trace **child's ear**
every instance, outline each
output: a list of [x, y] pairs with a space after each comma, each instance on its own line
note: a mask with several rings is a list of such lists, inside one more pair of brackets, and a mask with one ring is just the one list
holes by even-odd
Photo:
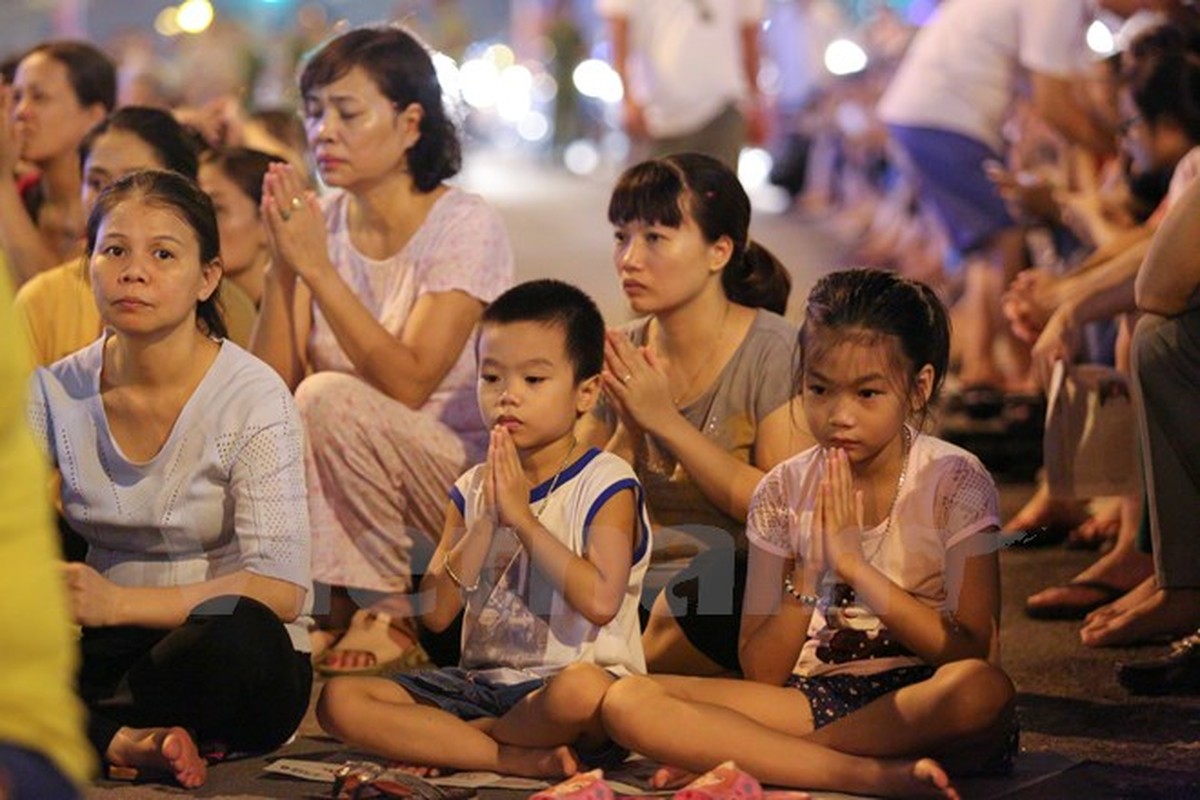
[[591, 411], [594, 407], [599, 398], [601, 387], [601, 376], [597, 374], [578, 383], [575, 391], [577, 416], [581, 416]]
[[913, 411], [920, 411], [927, 406], [931, 398], [936, 374], [934, 368], [931, 364], [925, 364], [918, 372], [914, 381], [911, 402]]

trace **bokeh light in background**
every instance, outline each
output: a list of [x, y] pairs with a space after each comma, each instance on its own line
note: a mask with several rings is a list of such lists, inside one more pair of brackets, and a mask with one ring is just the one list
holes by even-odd
[[1086, 36], [1088, 47], [1099, 56], [1108, 56], [1116, 51], [1116, 39], [1112, 30], [1102, 20], [1097, 19], [1089, 26]]

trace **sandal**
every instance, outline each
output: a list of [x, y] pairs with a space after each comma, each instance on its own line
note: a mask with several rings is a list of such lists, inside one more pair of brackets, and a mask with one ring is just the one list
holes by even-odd
[[[345, 635], [316, 660], [313, 668], [320, 674], [327, 677], [352, 675], [371, 676], [409, 669], [428, 661], [428, 657], [416, 642], [405, 648], [395, 642], [389, 634], [392, 619], [390, 615], [382, 612], [359, 611], [355, 614]], [[343, 667], [329, 664], [330, 655], [347, 652], [360, 652], [370, 654], [373, 663], [364, 666]]]

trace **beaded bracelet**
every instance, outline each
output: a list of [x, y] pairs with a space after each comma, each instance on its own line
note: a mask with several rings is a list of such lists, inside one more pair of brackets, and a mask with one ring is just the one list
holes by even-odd
[[459, 576], [453, 570], [450, 563], [450, 553], [447, 551], [444, 555], [442, 564], [444, 570], [448, 576], [456, 586], [465, 593], [469, 594], [475, 592], [479, 587], [479, 581], [477, 576], [476, 582], [469, 586], [465, 585]]
[[815, 595], [802, 593], [795, 588], [790, 574], [784, 576], [783, 588], [786, 592], [803, 605], [811, 607], [815, 607], [819, 601], [819, 597]]

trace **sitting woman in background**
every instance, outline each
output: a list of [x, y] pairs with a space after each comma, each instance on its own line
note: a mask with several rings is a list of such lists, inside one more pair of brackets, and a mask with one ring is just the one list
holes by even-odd
[[295, 393], [304, 423], [315, 579], [333, 588], [326, 642], [347, 624], [350, 630], [319, 660], [318, 670], [330, 674], [372, 672], [419, 655], [410, 596], [414, 566], [432, 553], [446, 513], [445, 489], [469, 466], [482, 460], [489, 437], [475, 402], [476, 356], [469, 340], [485, 306], [511, 284], [515, 266], [501, 217], [478, 197], [443, 183], [460, 169], [461, 149], [428, 51], [399, 27], [355, 29], [323, 45], [304, 66], [300, 83], [310, 147], [324, 183], [333, 190], [318, 201], [301, 175], [290, 166], [272, 165], [265, 182], [263, 208], [273, 249], [252, 349], [279, 372]]
[[[116, 103], [116, 73], [111, 59], [88, 43], [72, 41], [57, 41], [38, 44], [19, 60], [11, 89], [0, 92], [0, 249], [6, 251], [16, 286], [80, 251], [86, 213], [81, 204], [77, 148], [88, 131], [108, 114]], [[18, 181], [14, 170], [21, 159], [34, 167], [37, 171]]]
[[[143, 169], [162, 169], [176, 172], [190, 179], [196, 179], [198, 166], [195, 140], [169, 113], [158, 109], [130, 106], [118, 110], [91, 130], [79, 145], [75, 170], [83, 175], [81, 197], [83, 208], [89, 213], [102, 190], [124, 175]], [[36, 364], [47, 366], [95, 341], [101, 335], [101, 318], [94, 299], [86, 257], [76, 257], [35, 277], [21, 287], [16, 300], [19, 315], [25, 320]], [[248, 341], [255, 315], [254, 305], [241, 291], [226, 284], [222, 289], [222, 309], [232, 341], [244, 346]]]
[[745, 572], [745, 518], [753, 490], [766, 471], [812, 442], [793, 403], [790, 380], [796, 328], [783, 319], [791, 279], [773, 255], [749, 238], [750, 203], [735, 174], [718, 160], [698, 154], [680, 154], [638, 164], [623, 173], [611, 195], [608, 217], [615, 230], [614, 263], [631, 308], [643, 318], [609, 334], [605, 380], [608, 411], [605, 430], [592, 432], [631, 462], [644, 486], [655, 531], [659, 573], [673, 551], [690, 556], [706, 548], [668, 583], [654, 601], [643, 639], [649, 671], [713, 675], [738, 671], [737, 634]]
[[224, 325], [214, 303], [221, 278], [217, 224], [210, 200], [194, 183], [172, 172], [146, 171], [124, 177], [98, 197], [88, 222], [86, 248], [96, 300], [107, 332], [100, 340], [34, 375], [30, 404], [32, 427], [60, 473], [63, 514], [89, 544], [87, 562], [64, 567], [72, 614], [82, 628], [80, 692], [90, 711], [88, 734], [96, 753], [110, 765], [166, 772], [187, 788], [203, 784], [207, 770], [200, 752], [265, 751], [280, 746], [296, 729], [307, 707], [312, 680], [305, 610], [310, 604], [309, 545], [302, 458], [302, 429], [290, 394], [274, 372], [224, 337]]
[[237, 286], [257, 305], [261, 302], [265, 270], [270, 260], [270, 253], [260, 210], [263, 180], [271, 163], [285, 163], [285, 159], [252, 149], [233, 147], [207, 152], [201, 160], [198, 183], [213, 200], [219, 225], [225, 278]]

